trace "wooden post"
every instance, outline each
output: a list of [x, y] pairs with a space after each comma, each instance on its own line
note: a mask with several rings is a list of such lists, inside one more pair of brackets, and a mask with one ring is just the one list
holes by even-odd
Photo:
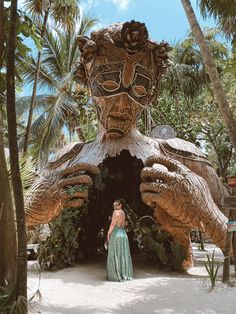
[[[223, 269], [223, 277], [222, 281], [226, 283], [227, 282], [229, 281], [230, 267], [230, 263], [231, 251], [233, 247], [233, 257], [235, 273], [236, 276], [236, 232], [228, 231], [227, 233], [225, 249], [224, 255], [225, 257]], [[236, 207], [236, 177], [228, 177], [227, 180], [228, 184], [232, 189], [232, 196], [227, 197], [223, 198], [222, 203], [223, 207], [229, 209], [229, 221], [235, 221], [236, 219], [236, 215], [235, 211]]]
[[[235, 273], [235, 278], [236, 276], [236, 232], [233, 232], [232, 239], [233, 256], [234, 267]], [[236, 196], [236, 177], [234, 182], [235, 183], [231, 182], [232, 190], [232, 195]], [[235, 220], [236, 222], [236, 212], [235, 210], [232, 214], [234, 222]]]
[[203, 239], [202, 233], [200, 230], [199, 232], [200, 243], [201, 247], [201, 251], [205, 251]]
[[[230, 260], [232, 244], [232, 232], [227, 232], [226, 242], [225, 247], [224, 255], [225, 257], [223, 267], [223, 276], [222, 281], [225, 283], [229, 281], [230, 269]], [[231, 219], [232, 215], [232, 211], [230, 208], [229, 213], [229, 222]]]
[[233, 232], [232, 240], [233, 252], [234, 266], [235, 274], [235, 278], [236, 276], [236, 232]]

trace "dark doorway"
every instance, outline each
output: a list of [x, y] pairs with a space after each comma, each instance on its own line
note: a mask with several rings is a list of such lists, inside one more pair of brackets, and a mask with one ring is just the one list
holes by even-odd
[[[88, 215], [86, 215], [85, 232], [86, 243], [85, 250], [85, 254], [88, 256], [95, 255], [99, 247], [104, 244], [106, 238], [106, 234], [110, 222], [108, 217], [112, 215], [113, 209], [112, 204], [115, 199], [123, 198], [139, 218], [144, 215], [152, 215], [152, 209], [143, 203], [139, 189], [141, 181], [140, 175], [141, 171], [144, 166], [141, 160], [134, 157], [127, 150], [123, 150], [118, 156], [106, 158], [103, 163], [99, 165], [101, 172], [100, 176], [95, 181], [95, 186], [91, 192], [89, 198], [90, 200], [88, 210]], [[132, 241], [132, 231], [128, 234], [130, 241], [131, 251], [133, 251], [137, 248], [136, 244]]]

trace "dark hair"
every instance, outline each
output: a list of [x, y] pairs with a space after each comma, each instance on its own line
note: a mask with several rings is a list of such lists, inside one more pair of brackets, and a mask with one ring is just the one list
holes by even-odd
[[116, 202], [122, 205], [122, 209], [125, 213], [127, 216], [127, 210], [129, 207], [127, 203], [124, 199], [117, 199], [112, 203]]
[[121, 199], [116, 199], [112, 202], [114, 203], [117, 202], [115, 203], [122, 204], [123, 206]]

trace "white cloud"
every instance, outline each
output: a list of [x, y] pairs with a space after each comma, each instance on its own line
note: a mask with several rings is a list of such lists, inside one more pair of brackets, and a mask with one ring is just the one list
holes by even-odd
[[127, 10], [128, 8], [128, 7], [130, 0], [112, 0], [112, 2], [116, 5], [117, 5], [118, 8], [122, 10]]

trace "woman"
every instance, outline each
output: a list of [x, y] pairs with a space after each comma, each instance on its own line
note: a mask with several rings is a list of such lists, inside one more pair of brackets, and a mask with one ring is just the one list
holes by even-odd
[[133, 279], [133, 273], [132, 262], [127, 234], [124, 228], [126, 223], [125, 213], [122, 209], [122, 204], [121, 200], [116, 200], [113, 204], [114, 210], [111, 223], [108, 232], [107, 236], [108, 244], [107, 272], [107, 277], [108, 281], [124, 281]]

